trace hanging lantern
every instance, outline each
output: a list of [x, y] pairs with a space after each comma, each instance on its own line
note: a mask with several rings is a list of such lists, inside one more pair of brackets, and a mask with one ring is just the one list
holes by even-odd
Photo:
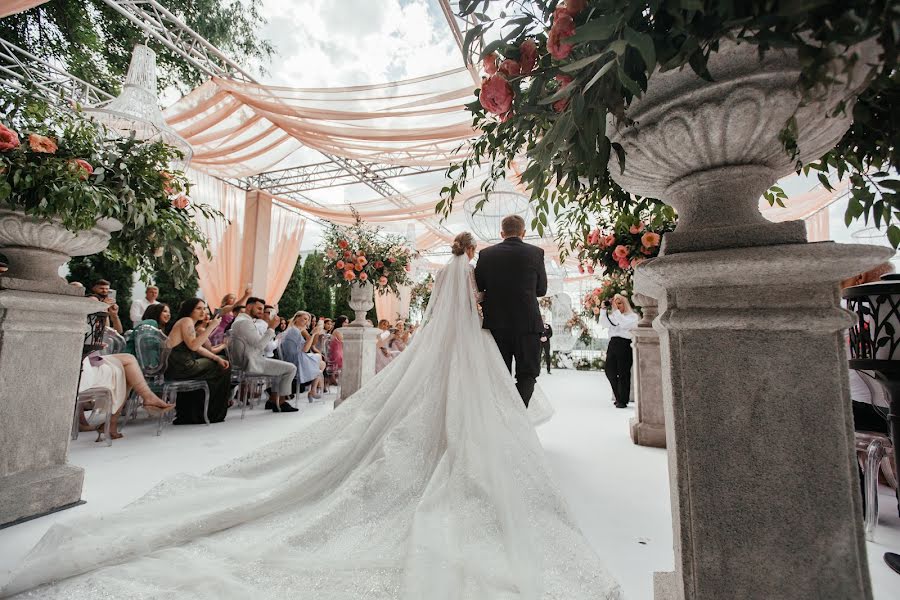
[[489, 195], [487, 200], [480, 209], [476, 206], [484, 199], [483, 193], [478, 191], [466, 197], [463, 205], [466, 221], [473, 234], [484, 242], [495, 243], [501, 240], [500, 234], [502, 218], [511, 215], [519, 215], [526, 222], [526, 232], [530, 225], [532, 213], [528, 196], [517, 191], [507, 182], [503, 181], [498, 183]]
[[150, 142], [161, 141], [180, 150], [184, 157], [170, 165], [176, 170], [184, 170], [189, 165], [192, 155], [192, 149], [188, 142], [166, 123], [159, 106], [157, 92], [156, 53], [145, 45], [137, 44], [134, 48], [129, 68], [120, 95], [112, 100], [85, 110], [93, 118], [111, 129], [126, 135], [134, 133], [137, 139]]

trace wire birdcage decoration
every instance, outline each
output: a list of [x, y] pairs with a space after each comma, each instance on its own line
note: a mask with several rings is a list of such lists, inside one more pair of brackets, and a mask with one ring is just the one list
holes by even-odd
[[523, 218], [526, 224], [526, 232], [529, 228], [532, 214], [529, 197], [517, 191], [510, 185], [505, 182], [500, 182], [488, 196], [487, 201], [478, 209], [478, 203], [484, 200], [484, 194], [480, 190], [466, 197], [463, 207], [467, 224], [473, 234], [484, 242], [493, 243], [500, 241], [501, 222], [505, 216], [517, 215]]
[[159, 107], [157, 93], [156, 53], [146, 45], [138, 44], [134, 48], [128, 71], [120, 95], [109, 101], [85, 110], [91, 117], [115, 131], [129, 136], [133, 131], [137, 139], [150, 142], [161, 141], [176, 148], [183, 153], [183, 159], [172, 162], [172, 169], [183, 170], [189, 165], [193, 152], [189, 143], [167, 124]]
[[563, 293], [565, 286], [565, 281], [568, 275], [566, 268], [554, 260], [548, 260], [545, 265], [548, 283], [546, 296], [551, 296]]

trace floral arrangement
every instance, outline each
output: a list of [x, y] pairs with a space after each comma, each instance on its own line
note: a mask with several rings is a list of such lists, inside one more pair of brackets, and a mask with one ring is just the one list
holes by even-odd
[[334, 284], [358, 285], [369, 283], [380, 293], [399, 293], [399, 286], [410, 284], [409, 273], [411, 269], [412, 253], [406, 246], [406, 239], [399, 236], [379, 235], [380, 229], [369, 226], [361, 221], [358, 216], [354, 225], [346, 227], [333, 224], [326, 233], [322, 244], [325, 256], [325, 277]]
[[545, 296], [538, 299], [539, 309], [547, 311], [552, 310], [553, 304], [553, 296]]
[[587, 316], [597, 321], [604, 303], [611, 300], [617, 293], [627, 297], [631, 295], [632, 284], [630, 276], [621, 274], [607, 276], [601, 281], [599, 286], [586, 294], [582, 301], [582, 305]]
[[176, 282], [188, 281], [196, 270], [195, 248], [206, 249], [207, 240], [193, 218], [198, 214], [211, 218], [222, 217], [218, 211], [192, 202], [188, 195], [190, 185], [183, 173], [171, 170], [168, 165], [180, 156], [177, 150], [160, 142], [144, 142], [115, 133], [84, 115], [76, 104], [68, 111], [29, 91], [13, 94], [11, 90], [0, 90], [0, 204], [40, 219], [58, 219], [66, 229], [76, 232], [92, 228], [100, 218], [114, 218], [123, 223], [123, 229], [113, 235], [106, 253], [115, 260], [141, 272], [146, 278], [158, 271], [168, 272]]
[[631, 214], [622, 214], [610, 229], [595, 227], [585, 238], [583, 242], [577, 242], [573, 248], [579, 260], [579, 273], [593, 274], [598, 267], [606, 274], [630, 274], [634, 268], [646, 260], [658, 255], [663, 234], [674, 229], [674, 222], [658, 218], [649, 226], [645, 221]]
[[429, 304], [433, 289], [434, 281], [434, 276], [429, 272], [424, 279], [416, 284], [412, 287], [410, 297], [411, 297], [410, 304], [422, 315]]
[[[467, 106], [480, 137], [473, 141], [471, 154], [448, 171], [454, 182], [445, 187], [439, 210], [447, 213], [470, 177], [480, 173], [482, 162], [490, 163], [490, 174], [481, 186], [487, 196], [515, 159], [528, 156], [520, 180], [530, 191], [539, 235], [550, 217], [569, 210], [588, 214], [609, 206], [616, 212], [629, 212], [637, 205], [663, 211], [659, 200], [632, 197], [609, 177], [609, 158], [614, 156], [621, 167], [626, 159], [623, 147], [611, 143], [606, 133], [607, 115], [627, 124], [626, 107], [646, 90], [653, 72], [689, 68], [708, 81], [707, 59], [727, 40], [751, 44], [763, 53], [773, 48], [797, 50], [801, 66], [797, 87], [802, 95], [840, 79], [831, 69], [852, 68], [856, 57], [846, 48], [876, 37], [883, 53], [853, 111], [854, 124], [832, 152], [803, 168], [817, 170], [828, 188], [826, 173], [850, 174], [851, 196], [846, 219], [875, 218], [877, 226], [885, 226], [893, 246], [900, 246], [900, 230], [895, 213], [900, 207], [900, 160], [894, 114], [900, 86], [896, 73], [900, 43], [900, 14], [883, 0], [848, 0], [842, 3], [813, 0], [798, 10], [796, 3], [764, 0], [700, 0], [648, 3], [642, 0], [533, 0], [525, 3], [494, 0], [459, 0], [458, 16], [472, 23], [463, 41], [465, 56], [480, 54], [484, 76], [477, 100]], [[796, 142], [791, 118], [780, 133], [785, 152], [796, 157]], [[774, 187], [765, 196], [777, 203], [784, 195]]]

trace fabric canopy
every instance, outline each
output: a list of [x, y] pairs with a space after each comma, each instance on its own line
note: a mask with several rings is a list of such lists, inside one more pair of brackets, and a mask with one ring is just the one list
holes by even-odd
[[0, 18], [6, 17], [29, 9], [36, 6], [43, 4], [49, 0], [4, 0], [0, 5]]

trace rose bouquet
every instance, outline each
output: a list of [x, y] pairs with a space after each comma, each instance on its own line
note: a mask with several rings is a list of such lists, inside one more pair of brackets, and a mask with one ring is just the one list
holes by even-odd
[[389, 291], [399, 294], [399, 287], [410, 283], [409, 274], [411, 267], [412, 254], [406, 246], [406, 238], [389, 235], [380, 235], [380, 229], [368, 226], [357, 217], [356, 223], [348, 227], [333, 224], [326, 233], [322, 244], [325, 256], [325, 276], [331, 283], [357, 285], [370, 282], [378, 292], [383, 294]]
[[434, 276], [429, 272], [424, 279], [413, 286], [410, 295], [411, 299], [410, 304], [421, 314], [423, 314], [430, 301], [434, 283]]
[[586, 294], [582, 301], [584, 312], [589, 318], [598, 319], [604, 303], [610, 300], [617, 294], [621, 294], [625, 296], [630, 296], [632, 285], [630, 277], [622, 274], [608, 276], [601, 281], [599, 286]]
[[583, 242], [576, 243], [573, 248], [579, 260], [579, 272], [593, 274], [598, 268], [607, 274], [630, 274], [634, 268], [646, 260], [658, 255], [663, 234], [674, 229], [674, 222], [665, 220], [655, 220], [650, 226], [643, 220], [630, 214], [620, 216], [611, 228], [596, 227], [586, 237]]
[[122, 230], [113, 235], [106, 253], [112, 258], [149, 276], [156, 271], [168, 272], [176, 282], [187, 281], [196, 267], [195, 248], [206, 249], [207, 240], [193, 219], [198, 213], [209, 219], [222, 216], [206, 205], [192, 204], [188, 197], [189, 183], [183, 173], [169, 170], [169, 163], [180, 154], [177, 150], [160, 142], [144, 142], [119, 135], [87, 117], [75, 105], [69, 110], [55, 106], [32, 92], [0, 91], [0, 205], [39, 219], [56, 219], [68, 230], [76, 232], [92, 228], [100, 218], [115, 218], [123, 224]]

